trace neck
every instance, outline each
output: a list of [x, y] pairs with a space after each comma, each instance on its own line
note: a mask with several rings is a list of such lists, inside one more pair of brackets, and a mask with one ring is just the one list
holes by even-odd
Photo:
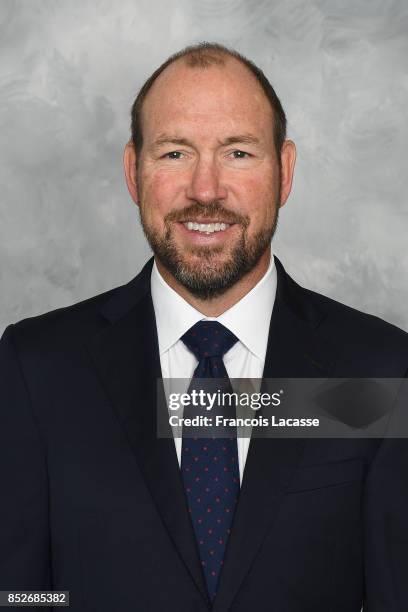
[[173, 276], [157, 259], [155, 259], [157, 267], [161, 275], [168, 285], [173, 289], [192, 306], [204, 315], [210, 317], [218, 317], [244, 297], [261, 279], [266, 273], [270, 263], [271, 251], [270, 246], [262, 256], [257, 265], [239, 281], [221, 295], [207, 300], [201, 299], [193, 295], [180, 283]]

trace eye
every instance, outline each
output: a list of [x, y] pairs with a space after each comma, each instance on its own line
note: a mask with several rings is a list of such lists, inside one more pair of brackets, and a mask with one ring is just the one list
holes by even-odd
[[164, 158], [177, 160], [180, 159], [183, 154], [179, 151], [172, 151], [168, 153], [167, 153], [163, 156]]
[[232, 153], [233, 157], [236, 159], [244, 159], [251, 156], [250, 155], [250, 154], [241, 150], [234, 150]]

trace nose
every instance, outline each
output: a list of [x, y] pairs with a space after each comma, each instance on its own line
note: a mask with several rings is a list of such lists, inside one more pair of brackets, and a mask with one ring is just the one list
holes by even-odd
[[201, 158], [195, 165], [190, 178], [186, 193], [188, 198], [204, 203], [209, 203], [215, 200], [224, 199], [228, 192], [221, 182], [220, 171], [214, 159], [205, 159]]

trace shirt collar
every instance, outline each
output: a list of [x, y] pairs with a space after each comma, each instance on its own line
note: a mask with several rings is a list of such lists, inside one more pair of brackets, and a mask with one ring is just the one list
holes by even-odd
[[265, 358], [271, 316], [275, 298], [277, 281], [276, 269], [273, 256], [267, 271], [257, 284], [242, 299], [218, 317], [207, 317], [192, 306], [164, 281], [154, 261], [151, 276], [151, 291], [156, 320], [160, 356], [179, 340], [184, 333], [200, 320], [216, 320], [233, 332], [242, 343], [253, 353], [261, 359]]

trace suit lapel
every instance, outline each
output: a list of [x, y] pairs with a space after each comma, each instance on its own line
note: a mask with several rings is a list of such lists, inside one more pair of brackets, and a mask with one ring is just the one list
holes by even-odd
[[[271, 529], [285, 491], [305, 449], [306, 439], [266, 439], [252, 437], [247, 458], [242, 485], [226, 554], [220, 586], [214, 604], [213, 612], [220, 612], [229, 608], [241, 584], [249, 570], [261, 546]], [[326, 377], [332, 365], [333, 350], [317, 337], [316, 329], [325, 315], [315, 308], [306, 297], [307, 292], [298, 286], [288, 277], [279, 261], [275, 256], [278, 279], [277, 292], [270, 327], [263, 378], [289, 378]]]
[[137, 278], [117, 292], [104, 309], [103, 314], [112, 324], [90, 342], [88, 347], [102, 383], [128, 439], [158, 512], [186, 567], [207, 604], [207, 595], [192, 528], [185, 500], [184, 490], [173, 439], [157, 437], [157, 379], [161, 377], [161, 371], [156, 326], [150, 290], [150, 276], [152, 264], [151, 259]]

